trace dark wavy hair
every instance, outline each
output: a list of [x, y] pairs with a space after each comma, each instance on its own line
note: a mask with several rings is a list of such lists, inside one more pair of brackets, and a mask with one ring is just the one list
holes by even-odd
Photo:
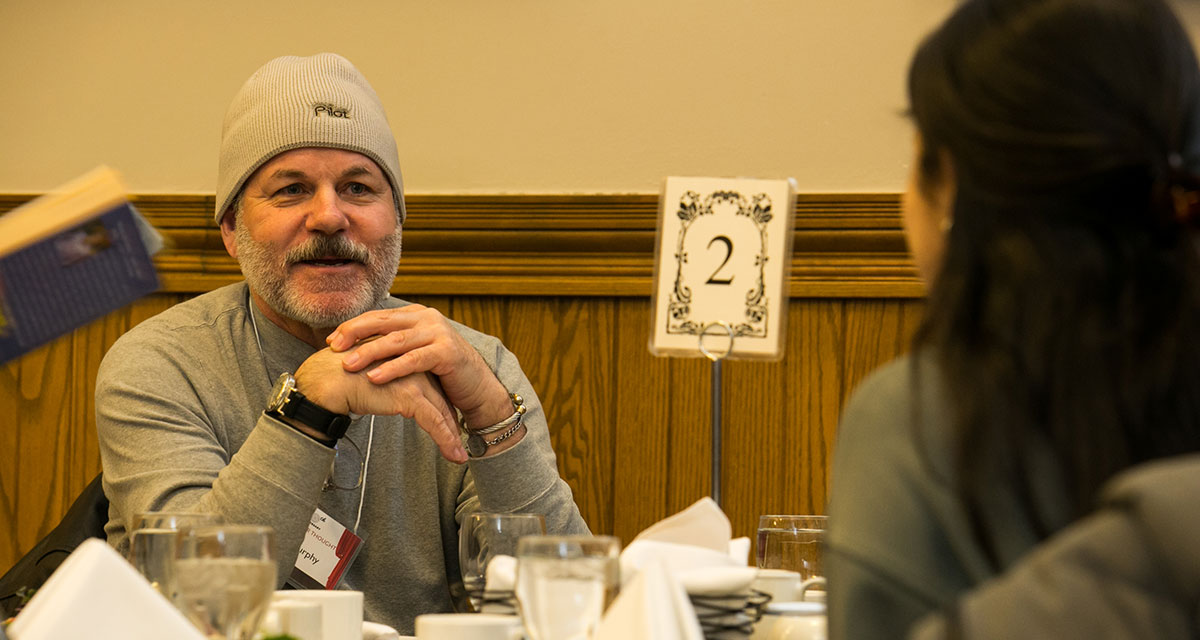
[[[941, 179], [947, 155], [956, 183], [952, 226], [915, 346], [934, 355], [944, 377], [956, 427], [955, 485], [968, 504], [979, 534], [987, 538], [982, 506], [996, 481], [1015, 487], [1033, 513], [1038, 482], [1061, 482], [1074, 519], [1091, 509], [1099, 486], [1116, 472], [1142, 461], [1200, 450], [1200, 268], [1189, 200], [1196, 186], [1191, 169], [1200, 163], [1200, 73], [1189, 39], [1170, 9], [1161, 0], [970, 0], [919, 46], [908, 75], [911, 110], [924, 145], [918, 168], [919, 184]], [[1039, 477], [1028, 454], [1048, 444], [1062, 478]], [[1031, 513], [1033, 521], [1048, 529], [1045, 514]]]

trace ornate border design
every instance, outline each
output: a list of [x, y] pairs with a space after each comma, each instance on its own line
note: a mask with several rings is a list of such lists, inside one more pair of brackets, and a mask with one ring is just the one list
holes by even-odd
[[681, 221], [675, 254], [676, 272], [672, 294], [668, 305], [667, 334], [698, 335], [709, 322], [698, 322], [690, 318], [692, 295], [691, 288], [684, 282], [683, 266], [689, 260], [684, 247], [687, 230], [699, 216], [714, 215], [714, 205], [733, 204], [738, 208], [734, 215], [748, 217], [758, 228], [760, 239], [760, 249], [754, 260], [758, 271], [754, 287], [747, 291], [744, 315], [747, 321], [733, 324], [731, 337], [747, 337], [766, 338], [768, 334], [766, 322], [768, 315], [768, 302], [764, 291], [765, 267], [768, 260], [767, 249], [767, 226], [772, 217], [772, 204], [769, 196], [763, 192], [753, 195], [749, 201], [737, 191], [715, 191], [701, 200], [697, 192], [689, 190], [681, 195], [677, 216]]

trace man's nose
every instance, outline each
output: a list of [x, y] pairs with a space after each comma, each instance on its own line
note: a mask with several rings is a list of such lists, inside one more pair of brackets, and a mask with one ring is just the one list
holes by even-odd
[[310, 231], [328, 234], [333, 234], [345, 230], [348, 225], [348, 218], [343, 208], [346, 204], [341, 201], [335, 188], [329, 186], [318, 188], [310, 203], [311, 207], [306, 220], [306, 228]]

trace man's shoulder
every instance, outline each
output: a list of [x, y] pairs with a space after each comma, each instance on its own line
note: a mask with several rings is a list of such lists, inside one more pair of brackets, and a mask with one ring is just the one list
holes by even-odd
[[141, 330], [183, 330], [213, 325], [231, 313], [244, 315], [246, 307], [246, 289], [244, 281], [224, 286], [179, 303], [148, 319], [130, 330], [126, 335], [133, 334]]
[[116, 341], [104, 359], [108, 360], [122, 354], [146, 349], [195, 348], [200, 346], [196, 341], [204, 341], [206, 336], [216, 337], [217, 332], [213, 330], [220, 324], [239, 320], [245, 315], [245, 284], [238, 282], [200, 295], [175, 305], [131, 328]]

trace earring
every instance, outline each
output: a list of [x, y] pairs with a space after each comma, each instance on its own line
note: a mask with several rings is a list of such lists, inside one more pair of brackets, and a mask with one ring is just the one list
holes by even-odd
[[949, 233], [952, 228], [954, 223], [952, 216], [947, 215], [941, 219], [939, 226], [940, 230], [944, 234]]

